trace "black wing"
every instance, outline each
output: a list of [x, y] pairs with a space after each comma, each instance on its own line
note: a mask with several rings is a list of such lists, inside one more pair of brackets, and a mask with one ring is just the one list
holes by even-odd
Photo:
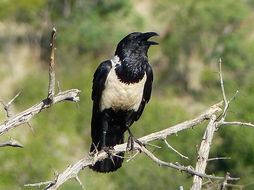
[[139, 119], [142, 114], [143, 110], [144, 110], [145, 104], [149, 102], [151, 95], [152, 87], [153, 77], [153, 73], [152, 68], [148, 63], [147, 65], [146, 72], [147, 78], [144, 88], [143, 93], [143, 97], [139, 108], [137, 112], [137, 114], [135, 120], [136, 122]]
[[[97, 146], [100, 139], [102, 133], [102, 129], [101, 120], [102, 115], [100, 111], [100, 102], [103, 90], [105, 89], [105, 82], [109, 72], [112, 67], [112, 65], [111, 61], [107, 60], [107, 61], [102, 62], [97, 69], [94, 75], [93, 82], [92, 92], [93, 108], [92, 117], [91, 130], [91, 134], [93, 143]], [[90, 152], [94, 150], [94, 146], [92, 144]]]
[[98, 108], [101, 97], [103, 89], [104, 91], [105, 86], [105, 82], [109, 72], [112, 67], [112, 64], [110, 60], [109, 60], [102, 62], [97, 69], [94, 75], [93, 81], [92, 94], [92, 99], [94, 102], [94, 106], [96, 106], [96, 109], [100, 109]]

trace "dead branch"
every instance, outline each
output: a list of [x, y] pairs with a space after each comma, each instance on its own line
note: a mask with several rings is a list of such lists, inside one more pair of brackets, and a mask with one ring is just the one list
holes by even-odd
[[56, 30], [57, 29], [53, 28], [51, 33], [50, 48], [50, 52], [49, 69], [49, 83], [48, 92], [48, 96], [47, 96], [51, 103], [52, 101], [54, 96], [55, 90], [55, 42], [56, 34]]
[[207, 161], [207, 162], [219, 160], [227, 160], [232, 158], [230, 157], [218, 157], [214, 158], [209, 158]]
[[[204, 134], [198, 153], [198, 160], [196, 164], [195, 170], [201, 173], [205, 173], [206, 165], [207, 167], [207, 162], [209, 154], [212, 141], [214, 134], [214, 133], [216, 130], [216, 121], [215, 123], [216, 117], [217, 116], [213, 115], [212, 116]], [[195, 175], [193, 179], [193, 184], [191, 190], [200, 190], [202, 186], [202, 177]]]
[[[191, 120], [187, 121], [168, 128], [161, 131], [156, 132], [140, 138], [138, 140], [145, 144], [146, 143], [159, 139], [165, 139], [167, 136], [172, 135], [184, 130], [190, 129], [204, 121], [212, 117], [214, 121], [214, 114], [221, 111], [221, 102], [212, 106], [206, 111], [195, 118]], [[73, 165], [69, 166], [65, 171], [58, 175], [56, 179], [52, 181], [52, 183], [48, 185], [45, 189], [49, 190], [58, 189], [61, 185], [67, 181], [72, 178], [76, 178], [76, 177], [81, 170], [89, 166], [94, 164], [98, 161], [108, 157], [107, 153], [103, 151], [90, 155], [80, 160]], [[165, 166], [179, 170], [190, 174], [199, 176], [203, 178], [206, 178], [218, 180], [224, 180], [224, 177], [218, 177], [211, 175], [204, 174], [195, 170], [190, 167], [186, 167], [179, 164], [175, 164], [168, 162], [163, 161], [159, 159], [144, 147], [139, 145], [135, 143], [134, 148], [144, 153], [151, 159], [160, 165]], [[115, 155], [120, 152], [126, 152], [126, 148], [127, 144], [125, 142], [124, 144], [116, 145], [112, 151], [111, 154]], [[240, 178], [231, 178], [230, 176], [229, 180], [237, 180]], [[35, 184], [28, 184], [31, 185], [37, 185]], [[37, 183], [40, 184], [42, 183]]]
[[10, 106], [14, 101], [21, 93], [21, 90], [19, 93], [15, 95], [15, 97], [10, 100], [6, 105], [3, 100], [0, 100], [1, 103], [4, 107], [4, 109], [6, 112], [7, 119], [8, 118], [12, 116], [10, 109]]
[[232, 125], [230, 126], [234, 125], [243, 126], [254, 128], [254, 124], [250, 123], [240, 122], [236, 121], [230, 122], [224, 122], [226, 121], [222, 122], [221, 121], [220, 125]]
[[54, 97], [53, 96], [53, 100], [52, 104], [49, 104], [47, 103], [48, 99], [43, 100], [39, 103], [16, 115], [8, 119], [0, 125], [0, 135], [2, 135], [8, 131], [17, 127], [23, 124], [28, 122], [33, 116], [39, 113], [43, 110], [52, 106], [53, 105], [63, 101], [72, 101], [76, 102], [80, 100], [79, 99], [78, 95], [80, 92], [80, 90], [76, 89], [71, 89], [63, 92], [61, 92]]
[[[215, 115], [213, 115], [210, 119], [210, 121], [207, 127], [201, 142], [200, 148], [199, 149], [197, 161], [195, 170], [198, 172], [204, 173], [205, 174], [206, 167], [209, 160], [208, 158], [211, 146], [212, 141], [215, 131], [219, 129], [221, 125], [239, 125], [243, 126], [254, 127], [254, 125], [250, 123], [234, 122], [227, 122], [225, 121], [226, 119], [230, 103], [234, 100], [236, 96], [239, 92], [238, 89], [236, 92], [230, 100], [228, 101], [226, 96], [222, 74], [222, 62], [220, 58], [219, 60], [219, 74], [221, 90], [222, 95], [223, 99], [224, 108], [222, 113], [217, 119]], [[201, 176], [195, 175], [193, 178], [192, 190], [201, 190], [202, 186], [203, 180]], [[223, 183], [222, 188], [222, 190], [225, 186], [229, 177], [228, 173]]]
[[[169, 167], [177, 170], [185, 172], [192, 175], [197, 176], [201, 178], [204, 178], [218, 180], [222, 180], [225, 178], [223, 177], [219, 177], [211, 175], [208, 175], [204, 173], [202, 173], [196, 170], [192, 169], [192, 167], [188, 166], [187, 167], [183, 166], [178, 163], [175, 164], [168, 162], [163, 161], [158, 158], [144, 147], [145, 146], [139, 146], [139, 150], [144, 153], [151, 159], [158, 164], [158, 165], [163, 166]], [[233, 178], [229, 177], [230, 180], [239, 180], [239, 178]]]
[[75, 102], [79, 101], [79, 96], [80, 90], [76, 89], [72, 89], [64, 91], [65, 92], [59, 92], [56, 96], [55, 93], [55, 46], [56, 30], [57, 29], [53, 28], [51, 34], [50, 47], [51, 47], [50, 51], [49, 72], [49, 82], [48, 93], [47, 98], [38, 103], [22, 112], [17, 114], [13, 116], [10, 115], [9, 111], [9, 107], [12, 102], [17, 98], [20, 93], [18, 94], [7, 104], [6, 105], [2, 102], [7, 113], [8, 119], [1, 124], [0, 125], [0, 135], [2, 135], [8, 131], [28, 122], [33, 116], [39, 113], [43, 110], [52, 106], [53, 105], [63, 101], [71, 101]]
[[[223, 99], [223, 102], [221, 102], [212, 106], [203, 113], [191, 120], [186, 121], [160, 131], [152, 133], [138, 139], [141, 142], [146, 145], [150, 144], [149, 142], [156, 140], [163, 140], [166, 146], [182, 157], [188, 159], [188, 157], [183, 155], [171, 146], [169, 144], [166, 139], [168, 136], [176, 134], [184, 130], [191, 129], [198, 125], [206, 120], [210, 120], [201, 142], [195, 169], [190, 166], [184, 166], [178, 163], [174, 163], [163, 161], [158, 158], [144, 146], [134, 143], [134, 149], [138, 152], [129, 159], [133, 159], [138, 153], [143, 153], [154, 162], [161, 166], [169, 167], [194, 176], [193, 181], [192, 190], [201, 190], [203, 178], [206, 178], [210, 180], [218, 180], [222, 181], [222, 190], [225, 186], [232, 185], [227, 182], [240, 179], [231, 177], [227, 173], [226, 177], [220, 177], [206, 174], [205, 172], [207, 164], [212, 141], [215, 132], [221, 125], [239, 125], [243, 126], [254, 127], [254, 125], [250, 123], [234, 122], [226, 122], [225, 120], [227, 115], [230, 102], [233, 100], [238, 92], [228, 101], [225, 92], [221, 69], [221, 58], [219, 64], [219, 74]], [[55, 96], [55, 45], [56, 31], [54, 27], [51, 34], [50, 49], [49, 74], [49, 82], [47, 98], [35, 105], [20, 113], [13, 116], [9, 115], [9, 105], [15, 100], [16, 96], [7, 104], [2, 103], [7, 113], [8, 119], [0, 125], [0, 135], [23, 124], [28, 122], [33, 116], [39, 113], [43, 110], [52, 106], [57, 103], [64, 101], [71, 101], [75, 102], [79, 101], [79, 96], [80, 90], [76, 89], [72, 89], [62, 92], [61, 91]], [[83, 189], [84, 187], [78, 176], [79, 172], [85, 168], [93, 165], [98, 161], [105, 159], [109, 156], [107, 152], [102, 151], [93, 153], [83, 158], [74, 164], [69, 166], [65, 171], [56, 176], [54, 180], [50, 181], [24, 185], [27, 186], [48, 186], [44, 189], [51, 190], [56, 190], [65, 182], [72, 178], [76, 179]], [[114, 150], [111, 150], [111, 154], [114, 155], [127, 151], [127, 143], [114, 146]], [[22, 147], [22, 145], [16, 141], [12, 140], [5, 143], [0, 144], [0, 147], [9, 146], [17, 146]], [[222, 114], [218, 117], [216, 117], [216, 113], [222, 111]], [[224, 110], [220, 109], [224, 103]]]
[[223, 78], [222, 73], [222, 61], [220, 57], [219, 62], [219, 76], [221, 87], [222, 97], [223, 95], [224, 109], [222, 115], [222, 117], [226, 117], [227, 111], [229, 104], [228, 100], [227, 99], [225, 91]]
[[164, 139], [164, 143], [168, 146], [167, 147], [179, 155], [179, 156], [188, 160], [189, 158], [178, 151], [168, 143], [166, 139]]

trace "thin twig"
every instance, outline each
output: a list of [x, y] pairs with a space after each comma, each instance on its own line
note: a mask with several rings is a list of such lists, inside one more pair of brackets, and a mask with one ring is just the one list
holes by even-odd
[[254, 124], [251, 123], [239, 122], [238, 121], [226, 122], [225, 121], [218, 124], [223, 125], [233, 125], [244, 126], [254, 128]]
[[226, 108], [228, 103], [226, 96], [225, 91], [223, 78], [222, 73], [222, 60], [220, 57], [219, 62], [219, 75], [221, 86], [221, 88], [223, 99], [225, 106]]
[[22, 91], [19, 91], [14, 97], [14, 98], [10, 100], [7, 104], [8, 105], [12, 104], [19, 96], [20, 95]]
[[222, 160], [231, 159], [231, 157], [218, 157], [214, 158], [211, 158], [207, 160], [207, 162], [211, 161]]
[[[172, 163], [163, 161], [159, 159], [153, 154], [149, 151], [143, 146], [137, 145], [141, 151], [142, 152], [144, 153], [151, 159], [159, 165], [162, 166], [166, 166], [171, 168], [176, 169], [180, 171], [183, 171], [192, 175], [193, 175], [197, 176], [201, 178], [205, 178], [217, 180], [222, 180], [225, 178], [223, 177], [218, 177], [211, 175], [207, 175], [205, 174], [192, 169], [193, 168], [189, 167], [182, 166], [178, 164], [177, 165]], [[239, 180], [239, 178], [230, 178], [228, 179], [235, 180]]]
[[85, 188], [78, 176], [75, 177], [76, 180], [79, 184], [83, 190], [85, 190]]
[[229, 101], [227, 99], [225, 92], [224, 83], [222, 73], [222, 61], [220, 57], [219, 62], [219, 74], [221, 89], [222, 95], [223, 97], [224, 107], [223, 111], [221, 115], [221, 121], [223, 122], [225, 120], [229, 106]]
[[140, 152], [137, 150], [134, 155], [132, 155], [125, 161], [128, 162], [135, 158]]
[[50, 52], [49, 69], [49, 80], [48, 97], [47, 95], [49, 102], [50, 100], [50, 104], [53, 100], [53, 99], [55, 91], [55, 42], [56, 34], [56, 30], [57, 29], [53, 28], [51, 33], [50, 48]]
[[9, 118], [13, 115], [12, 114], [10, 110], [10, 106], [16, 99], [21, 93], [21, 91], [20, 91], [13, 97], [15, 98], [12, 98], [6, 105], [1, 99], [0, 101], [4, 107], [4, 108], [6, 112], [7, 118]]
[[166, 139], [164, 139], [164, 141], [168, 148], [172, 150], [176, 153], [181, 157], [186, 159], [190, 159], [188, 157], [182, 154], [174, 148], [168, 143]]
[[32, 126], [31, 126], [29, 122], [27, 122], [27, 124], [29, 128], [32, 132], [32, 134], [35, 134], [35, 132]]
[[52, 181], [45, 181], [47, 182], [43, 182], [31, 184], [26, 184], [23, 186], [28, 187], [39, 187], [48, 185], [52, 183]]
[[144, 144], [155, 148], [161, 149], [162, 147], [154, 144], [148, 143]]
[[227, 171], [224, 181], [223, 179], [223, 183], [219, 185], [219, 190], [223, 190], [227, 184], [228, 179], [230, 175], [229, 171], [228, 173]]
[[228, 104], [229, 104], [235, 99], [239, 92], [239, 90], [236, 90], [236, 91], [229, 101], [228, 100]]

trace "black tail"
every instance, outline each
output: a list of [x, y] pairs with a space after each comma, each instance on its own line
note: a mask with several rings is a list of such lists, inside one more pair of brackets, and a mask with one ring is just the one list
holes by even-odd
[[[124, 153], [120, 153], [116, 155], [118, 156], [112, 156], [112, 158], [105, 158], [104, 160], [96, 162], [95, 165], [91, 166], [90, 168], [94, 170], [94, 171], [106, 173], [107, 172], [112, 172], [116, 170], [122, 166], [123, 159]], [[124, 136], [123, 131], [113, 131], [109, 130], [107, 133], [106, 138], [106, 146], [108, 147], [112, 147], [116, 145], [117, 144], [122, 144], [124, 141]], [[101, 135], [98, 130], [96, 133], [92, 134], [93, 139], [93, 143], [91, 146], [90, 151], [93, 152], [97, 148], [98, 152], [99, 151], [102, 149], [100, 139], [101, 141]]]

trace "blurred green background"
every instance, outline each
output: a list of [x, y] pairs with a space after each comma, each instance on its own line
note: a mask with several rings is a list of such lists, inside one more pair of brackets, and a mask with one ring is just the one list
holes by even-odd
[[[152, 98], [139, 121], [133, 125], [133, 133], [138, 137], [160, 130], [193, 117], [222, 99], [218, 77], [218, 60], [221, 56], [223, 63], [223, 70], [226, 92], [229, 98], [239, 89], [240, 93], [232, 103], [227, 120], [235, 120], [254, 122], [254, 63], [254, 0], [177, 0], [135, 0], [130, 1], [118, 0], [0, 0], [0, 81], [1, 87], [0, 98], [7, 102], [22, 89], [22, 95], [13, 103], [12, 112], [17, 113], [45, 98], [47, 94], [49, 41], [50, 33], [53, 26], [57, 27], [56, 73], [61, 89], [77, 88], [82, 90], [81, 101], [77, 104], [69, 102], [56, 105], [34, 117], [30, 123], [33, 132], [28, 125], [24, 125], [1, 136], [1, 142], [12, 137], [24, 144], [25, 149], [11, 148], [0, 148], [0, 190], [34, 189], [24, 187], [24, 184], [50, 180], [54, 179], [54, 172], [60, 173], [69, 165], [88, 154], [90, 143], [91, 96], [92, 76], [99, 63], [113, 56], [117, 43], [127, 34], [134, 31], [154, 31], [159, 33], [160, 37], [155, 39], [161, 44], [150, 49], [149, 54], [150, 62], [153, 67], [155, 79]], [[127, 163], [117, 172], [108, 174], [98, 174], [88, 169], [80, 172], [80, 179], [88, 190], [102, 189], [106, 190], [167, 189], [179, 189], [179, 185], [189, 189], [193, 177], [174, 170], [158, 166], [143, 155], [139, 155], [133, 160]], [[254, 189], [254, 153], [254, 129], [232, 126], [226, 126], [216, 132], [211, 151], [210, 157], [231, 157], [231, 159], [209, 162], [207, 173], [223, 175], [228, 171], [233, 176], [242, 178], [236, 183], [245, 185], [245, 189]], [[161, 142], [155, 142], [163, 147], [161, 150], [150, 148], [158, 157], [166, 161], [175, 162], [194, 166], [197, 155], [197, 149], [205, 129], [205, 125], [168, 138], [169, 143], [182, 153], [188, 156], [191, 160], [184, 160], [170, 150]], [[70, 180], [62, 186], [61, 190], [75, 190], [81, 188], [75, 180]], [[1, 122], [6, 119], [3, 108], [0, 114]], [[214, 183], [214, 189], [218, 188]]]

